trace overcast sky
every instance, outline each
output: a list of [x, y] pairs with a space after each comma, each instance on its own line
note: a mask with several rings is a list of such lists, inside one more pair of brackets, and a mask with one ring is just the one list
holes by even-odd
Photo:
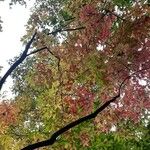
[[[20, 38], [24, 35], [25, 31], [25, 24], [26, 24], [30, 14], [30, 9], [32, 5], [33, 7], [34, 0], [32, 0], [28, 3], [28, 7], [26, 9], [25, 6], [15, 5], [11, 10], [9, 7], [9, 1], [11, 0], [5, 0], [5, 2], [0, 1], [0, 15], [3, 22], [2, 26], [3, 28], [3, 32], [0, 32], [0, 66], [3, 66], [2, 72], [0, 73], [1, 77], [6, 71], [9, 67], [8, 62], [8, 60], [14, 58], [12, 57], [18, 56], [21, 50], [25, 48], [23, 46], [22, 48], [22, 43], [20, 42]], [[11, 86], [12, 82], [10, 78], [9, 78], [6, 83], [3, 87], [2, 91], [6, 90], [9, 91], [8, 88], [9, 87]], [[10, 92], [8, 92], [7, 95], [7, 97], [11, 97], [12, 96]]]

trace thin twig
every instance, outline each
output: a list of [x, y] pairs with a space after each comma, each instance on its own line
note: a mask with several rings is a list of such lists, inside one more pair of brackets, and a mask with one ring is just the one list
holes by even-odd
[[56, 58], [58, 59], [58, 64], [57, 64], [59, 75], [59, 83], [58, 90], [56, 94], [57, 96], [57, 94], [60, 90], [60, 97], [63, 111], [64, 113], [64, 107], [62, 99], [63, 95], [62, 94], [62, 86], [63, 82], [62, 77], [62, 70], [60, 65], [60, 61], [61, 61], [59, 56], [55, 55], [52, 51], [50, 51], [48, 47], [47, 49], [49, 52], [51, 54]]

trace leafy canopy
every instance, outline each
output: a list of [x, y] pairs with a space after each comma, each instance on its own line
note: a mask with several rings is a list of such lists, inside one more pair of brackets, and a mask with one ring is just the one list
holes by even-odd
[[[148, 1], [116, 0], [108, 1], [98, 0], [77, 0], [73, 1], [69, 0], [37, 0], [33, 9], [30, 17], [26, 26], [27, 31], [22, 40], [26, 44], [34, 30], [37, 30], [36, 38], [33, 43], [32, 51], [26, 60], [12, 72], [12, 77], [14, 81], [13, 92], [16, 93], [14, 100], [9, 103], [1, 103], [0, 108], [2, 115], [1, 119], [4, 127], [1, 130], [1, 144], [3, 149], [12, 148], [19, 149], [29, 144], [38, 142], [42, 140], [47, 139], [57, 130], [69, 123], [93, 112], [108, 101], [112, 97], [118, 93], [119, 86], [124, 80], [126, 81], [121, 90], [121, 96], [107, 107], [95, 118], [89, 121], [80, 124], [58, 137], [57, 142], [49, 148], [54, 149], [114, 149], [118, 150], [133, 149], [148, 149], [149, 145], [149, 127], [148, 123], [150, 103], [150, 38], [150, 11]], [[11, 63], [16, 62], [15, 58]], [[48, 149], [47, 146], [42, 149]]]

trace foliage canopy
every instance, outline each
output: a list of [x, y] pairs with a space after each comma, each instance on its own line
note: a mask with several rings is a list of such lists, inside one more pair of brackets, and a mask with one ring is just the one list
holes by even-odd
[[[99, 114], [92, 119], [78, 124], [73, 128], [68, 128], [64, 134], [57, 136], [56, 143], [49, 147], [54, 150], [63, 149], [71, 150], [82, 149], [88, 150], [107, 149], [126, 150], [124, 149], [146, 150], [150, 147], [149, 142], [150, 133], [149, 124], [150, 93], [150, 14], [149, 1], [145, 0], [138, 1], [128, 0], [114, 0], [110, 1], [100, 0], [36, 0], [32, 13], [26, 26], [26, 35], [22, 38], [22, 42], [26, 45], [25, 51], [20, 55], [18, 65], [10, 72], [14, 82], [13, 91], [16, 95], [13, 101], [3, 101], [0, 105], [0, 127], [0, 143], [1, 149], [20, 149], [30, 144], [37, 143], [42, 140], [49, 139], [49, 136], [58, 131], [67, 124], [97, 111], [102, 108]], [[10, 65], [17, 64], [18, 58], [10, 61]], [[41, 149], [49, 149], [47, 146]], [[107, 103], [108, 107], [103, 107]], [[29, 49], [32, 43], [31, 51]], [[49, 141], [49, 144], [43, 146], [51, 145]], [[35, 32], [34, 36], [31, 35]]]

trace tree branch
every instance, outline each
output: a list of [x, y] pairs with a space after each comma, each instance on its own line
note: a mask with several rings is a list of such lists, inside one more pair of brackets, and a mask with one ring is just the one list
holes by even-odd
[[114, 102], [116, 99], [120, 97], [121, 91], [122, 88], [126, 81], [130, 79], [131, 77], [139, 72], [150, 69], [150, 68], [144, 68], [146, 69], [142, 69], [135, 72], [125, 78], [120, 85], [118, 90], [118, 94], [106, 102], [94, 112], [77, 120], [70, 123], [64, 127], [60, 129], [53, 134], [52, 135], [50, 139], [35, 143], [27, 146], [20, 150], [34, 150], [34, 149], [42, 147], [47, 146], [53, 145], [56, 141], [58, 137], [67, 131], [76, 126], [86, 121], [90, 120], [94, 118], [101, 112], [110, 105], [110, 103]]
[[[47, 47], [44, 47], [34, 51], [28, 54], [27, 55], [29, 48], [30, 50], [30, 47], [34, 40], [37, 33], [38, 32], [35, 32], [30, 40], [26, 45], [25, 49], [22, 54], [16, 62], [15, 61], [13, 65], [11, 65], [11, 66], [0, 80], [0, 92], [1, 90], [3, 85], [8, 77], [12, 72], [13, 71], [15, 70], [17, 66], [23, 62], [26, 58], [27, 57], [32, 54], [34, 54], [45, 49], [47, 49]], [[86, 28], [84, 27], [80, 27], [76, 28], [72, 28], [64, 29], [59, 29], [47, 34], [48, 35], [52, 34], [53, 35], [54, 35], [59, 32], [70, 31], [80, 30]]]
[[98, 109], [94, 112], [77, 120], [73, 122], [72, 122], [64, 127], [57, 131], [52, 135], [50, 139], [35, 143], [36, 144], [27, 145], [29, 146], [25, 147], [22, 149], [20, 150], [34, 150], [34, 149], [42, 147], [47, 146], [54, 144], [59, 136], [70, 129], [78, 125], [79, 125], [79, 124], [92, 119], [94, 118], [108, 106], [109, 106], [109, 104], [113, 102], [118, 98], [120, 97], [120, 93], [114, 97], [110, 100], [105, 103]]
[[25, 49], [19, 59], [11, 66], [0, 80], [0, 90], [1, 90], [4, 83], [8, 77], [12, 72], [13, 71], [15, 70], [18, 65], [22, 63], [27, 56], [28, 50], [29, 50], [31, 45], [33, 42], [37, 33], [38, 32], [35, 32], [30, 40], [26, 45]]
[[47, 49], [46, 45], [45, 47], [43, 47], [34, 51], [33, 51], [26, 55], [29, 56], [36, 53], [45, 49]]
[[55, 35], [59, 32], [60, 33], [61, 32], [70, 31], [68, 32], [73, 31], [85, 29], [85, 27], [78, 27], [76, 28], [72, 28], [62, 29], [58, 29], [47, 34], [48, 35], [53, 34], [51, 35]]

